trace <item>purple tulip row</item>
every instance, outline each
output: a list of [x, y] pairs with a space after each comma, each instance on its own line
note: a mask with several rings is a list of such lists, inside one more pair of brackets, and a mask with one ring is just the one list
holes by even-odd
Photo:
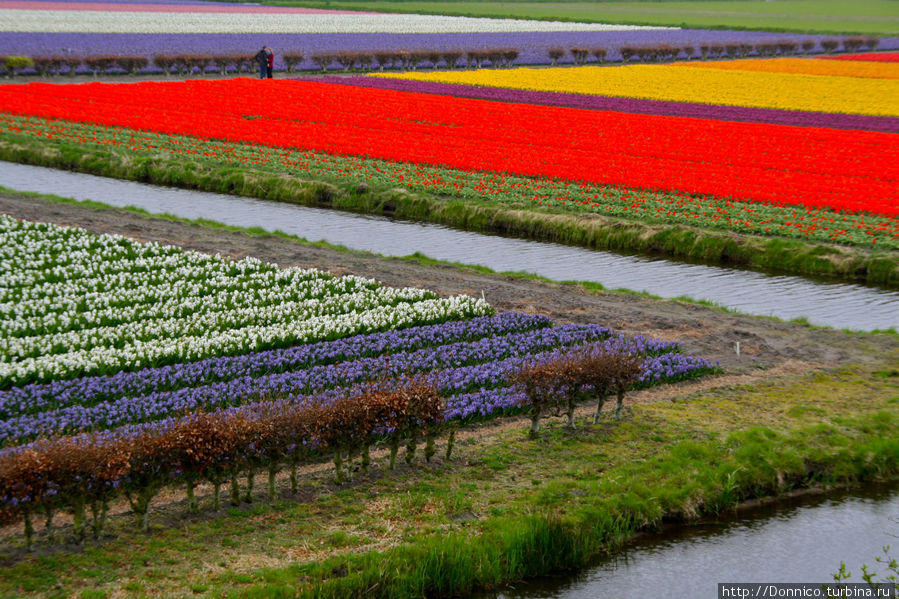
[[[409, 372], [435, 372], [437, 387], [445, 394], [457, 393], [476, 385], [497, 385], [502, 374], [495, 365], [508, 359], [568, 346], [592, 342], [608, 336], [608, 329], [595, 325], [566, 325], [488, 337], [476, 341], [455, 343], [315, 366], [276, 374], [246, 375], [226, 381], [140, 395], [131, 395], [90, 405], [74, 404], [29, 414], [14, 415], [0, 422], [0, 443], [45, 434], [117, 427], [128, 423], [159, 419], [174, 413], [183, 413], [199, 409], [218, 409], [224, 406], [276, 398], [315, 395], [324, 390], [348, 386], [385, 377], [395, 378]], [[641, 347], [651, 351], [673, 351], [677, 346], [638, 339], [630, 343], [636, 352]]]
[[506, 335], [550, 327], [553, 323], [545, 316], [509, 312], [496, 315], [408, 328], [243, 355], [211, 358], [198, 361], [145, 369], [106, 376], [91, 376], [12, 388], [0, 392], [0, 420], [75, 405], [87, 406], [127, 396], [139, 396], [243, 378], [252, 378], [369, 357]]
[[[299, 69], [320, 69], [310, 58], [314, 54], [325, 53], [369, 51], [430, 50], [436, 51], [514, 48], [520, 52], [516, 64], [549, 64], [547, 52], [552, 47], [570, 48], [576, 46], [606, 48], [608, 61], [620, 61], [619, 47], [666, 44], [683, 46], [716, 43], [733, 43], [754, 44], [788, 39], [801, 42], [807, 40], [818, 42], [831, 36], [790, 34], [748, 31], [670, 29], [576, 32], [476, 33], [422, 34], [349, 33], [343, 34], [167, 34], [5, 33], [0, 38], [0, 55], [25, 55], [29, 56], [69, 54], [83, 56], [108, 54], [119, 55], [198, 54], [252, 54], [264, 44], [275, 50], [275, 69], [282, 70], [285, 66], [280, 56], [286, 52], [299, 52], [307, 58], [299, 65]], [[878, 50], [899, 49], [899, 37], [882, 37]], [[571, 57], [567, 56], [560, 62], [571, 62]]]
[[324, 82], [384, 89], [521, 103], [560, 106], [582, 109], [605, 110], [632, 113], [774, 124], [888, 132], [893, 133], [899, 132], [899, 117], [892, 117], [796, 111], [693, 103], [568, 93], [550, 92], [463, 85], [374, 77], [356, 76], [352, 77], [322, 76], [315, 79]]
[[686, 372], [703, 372], [712, 367], [707, 362], [676, 353], [678, 344], [640, 337], [630, 339], [620, 336], [608, 337], [608, 329], [595, 325], [563, 325], [444, 345], [331, 364], [324, 364], [292, 372], [240, 377], [227, 381], [142, 395], [124, 397], [87, 406], [78, 404], [33, 414], [22, 414], [0, 422], [0, 443], [20, 442], [36, 436], [114, 428], [133, 423], [160, 420], [199, 409], [216, 410], [230, 405], [253, 403], [287, 397], [301, 403], [313, 397], [334, 398], [354, 386], [385, 377], [398, 377], [408, 373], [424, 373], [448, 399], [448, 417], [466, 417], [468, 413], [456, 411], [454, 396], [480, 389], [484, 397], [478, 412], [482, 414], [508, 407], [506, 400], [491, 399], [494, 388], [505, 386], [508, 373], [537, 356], [547, 356], [573, 346], [597, 343], [610, 350], [638, 353], [647, 356], [645, 382], [658, 382], [680, 377]]

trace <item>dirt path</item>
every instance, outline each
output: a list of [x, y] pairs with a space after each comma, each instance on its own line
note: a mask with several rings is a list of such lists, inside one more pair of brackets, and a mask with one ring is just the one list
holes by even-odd
[[[854, 335], [837, 331], [779, 322], [771, 319], [731, 314], [694, 304], [615, 293], [588, 293], [574, 286], [533, 281], [508, 276], [484, 274], [451, 266], [426, 266], [403, 260], [313, 247], [274, 236], [254, 236], [149, 217], [118, 209], [95, 209], [0, 193], [0, 211], [20, 218], [82, 227], [97, 232], [119, 233], [143, 241], [151, 240], [236, 258], [251, 256], [283, 266], [315, 267], [337, 274], [351, 273], [376, 279], [391, 286], [418, 286], [446, 295], [457, 294], [482, 295], [499, 311], [517, 311], [546, 314], [558, 322], [599, 323], [628, 334], [641, 334], [682, 342], [685, 352], [718, 361], [730, 376], [738, 376], [743, 383], [786, 371], [793, 373], [845, 363], [861, 363], [884, 360], [899, 351], [899, 338], [887, 335]], [[734, 350], [739, 341], [740, 355]]]

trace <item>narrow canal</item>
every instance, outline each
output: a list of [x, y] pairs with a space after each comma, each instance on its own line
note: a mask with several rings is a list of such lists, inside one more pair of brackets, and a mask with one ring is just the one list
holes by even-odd
[[116, 206], [135, 206], [156, 214], [167, 213], [190, 219], [204, 218], [235, 226], [278, 230], [314, 241], [320, 240], [390, 256], [403, 256], [418, 252], [436, 259], [480, 265], [499, 271], [526, 271], [557, 281], [574, 280], [597, 282], [610, 289], [630, 289], [668, 298], [684, 297], [712, 302], [743, 313], [789, 319], [804, 317], [812, 324], [858, 330], [899, 328], [899, 292], [855, 284], [823, 282], [792, 276], [779, 276], [729, 268], [689, 264], [598, 251], [562, 245], [460, 231], [436, 225], [400, 221], [233, 196], [169, 188], [38, 167], [0, 162], [0, 186], [22, 191], [32, 191], [83, 200], [92, 200]]
[[782, 501], [687, 527], [673, 526], [661, 533], [643, 535], [612, 556], [601, 560], [582, 572], [543, 578], [515, 585], [500, 592], [480, 595], [478, 599], [618, 599], [650, 597], [654, 599], [717, 598], [719, 583], [830, 583], [843, 562], [852, 574], [850, 582], [861, 583], [863, 563], [877, 574], [875, 581], [883, 581], [890, 572], [874, 558], [884, 556], [883, 547], [889, 546], [892, 557], [899, 557], [899, 483], [887, 485], [870, 485], [828, 496], [806, 496]]

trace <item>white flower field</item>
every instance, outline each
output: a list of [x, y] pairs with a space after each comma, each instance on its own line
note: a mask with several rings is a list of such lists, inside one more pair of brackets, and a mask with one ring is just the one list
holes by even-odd
[[357, 276], [336, 277], [314, 269], [282, 268], [250, 258], [237, 261], [152, 243], [142, 244], [120, 236], [96, 235], [83, 230], [21, 221], [2, 215], [0, 221], [0, 383], [7, 385], [118, 371], [219, 355], [228, 355], [485, 314], [491, 310], [485, 302], [467, 297], [438, 298], [433, 292], [412, 288], [394, 289]]

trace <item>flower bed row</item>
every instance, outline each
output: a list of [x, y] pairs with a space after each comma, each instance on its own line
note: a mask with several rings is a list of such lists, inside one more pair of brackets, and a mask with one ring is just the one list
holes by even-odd
[[895, 52], [881, 52], [879, 53], [847, 54], [835, 56], [829, 56], [824, 58], [841, 60], [860, 61], [889, 62], [899, 62], [899, 53]]
[[470, 98], [595, 110], [607, 110], [632, 113], [674, 116], [795, 126], [819, 127], [899, 133], [899, 117], [876, 116], [838, 113], [828, 113], [733, 106], [596, 95], [452, 84], [438, 82], [362, 76], [320, 76], [316, 80], [331, 83]]
[[[515, 48], [519, 53], [517, 64], [551, 64], [550, 51], [560, 49], [559, 63], [574, 63], [570, 48], [605, 49], [605, 61], [622, 61], [621, 47], [644, 48], [662, 45], [680, 48], [683, 56], [685, 47], [693, 48], [692, 56], [701, 57], [703, 47], [709, 47], [709, 58], [726, 55], [728, 46], [747, 47], [775, 44], [783, 40], [783, 34], [746, 31], [696, 30], [665, 29], [661, 30], [635, 30], [490, 33], [432, 33], [380, 34], [352, 33], [334, 34], [320, 33], [298, 34], [266, 32], [224, 34], [170, 33], [148, 34], [106, 33], [20, 33], [5, 31], [0, 38], [0, 56], [24, 55], [30, 57], [52, 56], [81, 57], [106, 55], [152, 57], [157, 55], [234, 56], [251, 56], [265, 44], [275, 50], [275, 70], [284, 71], [290, 66], [284, 61], [284, 55], [299, 54], [306, 57], [294, 66], [297, 70], [321, 69], [310, 57], [314, 54], [362, 53], [369, 54], [406, 51], [438, 53], [495, 48]], [[812, 43], [815, 52], [828, 37], [819, 35], [796, 35], [790, 39], [800, 45]], [[880, 38], [879, 49], [899, 49], [899, 37]], [[148, 65], [146, 72], [162, 70]], [[710, 49], [719, 47], [723, 50], [718, 55]], [[79, 72], [89, 73], [89, 68], [79, 67]], [[588, 59], [593, 62], [597, 58], [591, 54]]]
[[[441, 298], [420, 289], [392, 289], [358, 277], [335, 277], [315, 270], [285, 269], [248, 259], [236, 263], [195, 253], [162, 251], [116, 236], [95, 236], [85, 231], [20, 221], [2, 215], [0, 229], [4, 249], [0, 278], [0, 300], [4, 305], [0, 323], [0, 388], [35, 381], [46, 381], [250, 351], [485, 314], [490, 308], [482, 301], [464, 297]], [[61, 256], [62, 265], [54, 265], [47, 244], [80, 243], [90, 250]], [[127, 258], [118, 250], [127, 246]]]
[[596, 23], [578, 23], [514, 19], [501, 19], [404, 14], [354, 13], [345, 14], [261, 13], [240, 14], [216, 13], [117, 12], [20, 9], [5, 11], [4, 30], [8, 32], [49, 33], [119, 33], [142, 34], [167, 33], [200, 34], [237, 34], [249, 32], [279, 34], [345, 33], [398, 34], [431, 33], [461, 33], [589, 31], [650, 30], [667, 29], [662, 27], [615, 25]]
[[[194, 489], [204, 479], [213, 485], [213, 510], [218, 510], [221, 485], [231, 479], [230, 504], [252, 501], [254, 476], [262, 469], [268, 472], [268, 494], [275, 497], [277, 472], [286, 466], [290, 471], [290, 492], [298, 492], [298, 465], [333, 455], [337, 484], [345, 480], [344, 460], [360, 454], [359, 468], [366, 473], [371, 465], [370, 446], [384, 442], [390, 449], [388, 466], [392, 471], [401, 441], [406, 443], [406, 463], [411, 465], [421, 435], [426, 438], [424, 457], [428, 462], [436, 452], [435, 437], [449, 427], [445, 461], [451, 458], [455, 428], [446, 423], [475, 413], [488, 414], [499, 408], [530, 409], [536, 421], [545, 410], [545, 397], [535, 398], [530, 372], [537, 363], [553, 368], [553, 391], [563, 393], [569, 404], [569, 426], [573, 425], [573, 406], [589, 392], [601, 400], [593, 422], [597, 422], [604, 397], [611, 389], [618, 393], [617, 419], [621, 417], [621, 398], [636, 384], [650, 385], [665, 377], [672, 381], [710, 371], [710, 365], [695, 363], [689, 369], [661, 368], [648, 364], [665, 356], [642, 357], [636, 352], [641, 344], [602, 344], [529, 356], [525, 361], [502, 363], [498, 375], [505, 385], [502, 389], [462, 397], [458, 407], [449, 408], [427, 376], [404, 376], [304, 401], [293, 398], [255, 403], [207, 413], [200, 411], [154, 423], [68, 437], [44, 439], [0, 451], [0, 521], [6, 523], [24, 520], [26, 545], [30, 550], [34, 535], [33, 520], [39, 513], [46, 517], [45, 531], [48, 539], [54, 540], [53, 517], [57, 509], [68, 509], [74, 516], [72, 541], [83, 542], [87, 532], [87, 506], [91, 507], [93, 536], [102, 536], [110, 501], [123, 495], [127, 497], [142, 529], [148, 530], [150, 501], [165, 487], [185, 486], [190, 512], [200, 510]], [[238, 476], [247, 476], [243, 498]], [[554, 364], [570, 365], [559, 371]]]
[[66, 151], [107, 150], [111, 148], [128, 159], [144, 160], [162, 155], [179, 162], [198, 161], [214, 169], [243, 168], [327, 181], [357, 188], [361, 182], [376, 189], [404, 188], [420, 194], [436, 194], [453, 199], [476, 203], [489, 202], [515, 208], [551, 209], [572, 214], [592, 213], [661, 224], [679, 224], [737, 232], [843, 243], [872, 247], [899, 248], [899, 219], [865, 213], [849, 214], [826, 208], [804, 209], [690, 194], [628, 189], [605, 185], [479, 172], [365, 158], [330, 155], [325, 153], [272, 148], [254, 144], [232, 143], [194, 137], [166, 135], [130, 129], [0, 115], [0, 134], [14, 143], [27, 143], [35, 139]]
[[698, 62], [694, 61], [673, 63], [677, 66], [740, 71], [750, 71], [832, 77], [855, 77], [877, 79], [899, 79], [899, 65], [880, 61], [854, 61], [812, 60], [805, 58], [769, 58], [765, 59], [746, 59], [722, 61]]
[[[75, 540], [84, 540], [84, 506], [93, 500], [95, 533], [102, 529], [108, 502], [124, 490], [145, 529], [150, 499], [164, 486], [187, 483], [190, 505], [195, 506], [192, 488], [203, 477], [216, 485], [215, 509], [218, 505], [218, 486], [229, 477], [232, 481], [232, 504], [239, 504], [237, 475], [247, 474], [247, 500], [252, 492], [254, 473], [261, 468], [268, 469], [270, 494], [274, 494], [274, 475], [286, 464], [292, 469], [292, 492], [296, 492], [296, 467], [302, 462], [334, 453], [338, 482], [343, 481], [342, 460], [355, 451], [363, 451], [362, 469], [368, 468], [368, 446], [384, 440], [391, 448], [391, 469], [401, 439], [407, 440], [407, 461], [411, 460], [419, 435], [427, 432], [426, 460], [433, 456], [433, 438], [448, 422], [529, 409], [528, 392], [515, 373], [533, 362], [551, 362], [570, 356], [572, 351], [604, 356], [629, 355], [637, 368], [627, 386], [646, 386], [700, 376], [716, 368], [706, 361], [676, 354], [677, 344], [643, 338], [625, 339], [597, 326], [542, 327], [531, 331], [425, 348], [421, 350], [304, 369], [284, 376], [243, 378], [208, 386], [205, 398], [218, 400], [204, 407], [184, 400], [167, 406], [159, 401], [166, 393], [122, 400], [154, 420], [123, 426], [112, 420], [95, 421], [84, 427], [95, 432], [68, 437], [56, 437], [65, 427], [40, 431], [50, 438], [0, 450], [0, 519], [25, 518], [29, 544], [32, 533], [30, 518], [37, 510], [45, 510], [50, 527], [54, 510], [65, 505], [76, 514]], [[479, 322], [471, 330], [483, 331], [485, 326], [528, 321], [523, 315], [503, 315], [491, 323]], [[240, 442], [225, 442], [235, 430], [247, 432]], [[311, 386], [319, 385], [315, 395], [298, 394]], [[194, 392], [202, 397], [204, 389], [185, 389], [184, 399]], [[333, 386], [354, 380], [361, 382], [349, 387]], [[62, 419], [69, 425], [75, 415]], [[198, 436], [197, 425], [206, 432]], [[547, 324], [541, 319], [529, 324]]]
[[[853, 77], [849, 82], [845, 76], [818, 76], [753, 70], [753, 65], [767, 65], [768, 61], [749, 60], [717, 63], [696, 62], [662, 65], [629, 65], [613, 69], [587, 65], [579, 69], [562, 68], [424, 72], [372, 74], [373, 77], [391, 77], [422, 81], [552, 92], [571, 93], [762, 108], [886, 116], [899, 116], [899, 81], [892, 75], [888, 78]], [[894, 66], [883, 63], [880, 68], [886, 73], [894, 73]], [[819, 63], [828, 66], [828, 61], [803, 60], [813, 67]]]
[[[210, 138], [371, 157], [406, 162], [632, 187], [681, 191], [809, 208], [828, 208], [893, 216], [899, 211], [895, 198], [897, 166], [891, 159], [899, 137], [878, 132], [791, 127], [607, 112], [505, 103], [346, 86], [307, 81], [268, 81], [266, 95], [258, 94], [258, 82], [241, 78], [220, 81], [146, 82], [127, 85], [64, 86], [34, 83], [0, 87], [0, 107], [2, 111]], [[678, 67], [642, 67], [647, 69], [665, 68], [680, 74], [689, 69]], [[884, 85], [892, 80], [853, 79]], [[729, 74], [709, 69], [693, 69], [706, 74]], [[641, 67], [606, 69], [586, 67], [610, 72]], [[490, 71], [493, 77], [516, 71]], [[868, 105], [877, 105], [877, 98], [867, 98]], [[776, 145], [776, 154], [763, 151]], [[896, 101], [880, 98], [887, 105]]]
[[[10, 75], [32, 71], [41, 76], [58, 75], [88, 71], [95, 75], [102, 74], [162, 72], [166, 75], [177, 73], [183, 75], [215, 73], [222, 75], [254, 72], [256, 65], [252, 54], [192, 54], [118, 55], [113, 54], [82, 57], [72, 54], [0, 57], [0, 71]], [[279, 61], [288, 73], [295, 72], [306, 62], [310, 61], [324, 72], [336, 63], [345, 70], [396, 69], [407, 70], [425, 66], [455, 69], [462, 62], [468, 67], [509, 67], [519, 58], [521, 51], [515, 48], [494, 48], [496, 49], [402, 50], [314, 52], [308, 58], [299, 50], [282, 50]], [[665, 44], [642, 47], [624, 46], [617, 50], [623, 62], [673, 60], [681, 56], [689, 60], [695, 53], [704, 59], [725, 54], [729, 57], [752, 55], [763, 56], [793, 54], [800, 44], [782, 42], [751, 44], [710, 44], [675, 46]], [[551, 46], [546, 54], [553, 66], [568, 54], [576, 65], [587, 64], [592, 56], [600, 63], [605, 62], [611, 51], [603, 47], [575, 47], [567, 49]], [[815, 50], [815, 41], [807, 40], [801, 44], [805, 53]], [[873, 47], [880, 41], [873, 37], [868, 43]]]
[[496, 315], [476, 317], [465, 320], [413, 327], [242, 355], [207, 358], [199, 361], [116, 373], [111, 375], [86, 377], [22, 386], [0, 391], [0, 418], [6, 419], [23, 414], [32, 414], [72, 405], [90, 405], [127, 396], [138, 396], [248, 377], [254, 378], [399, 352], [409, 352], [454, 343], [481, 341], [490, 338], [540, 330], [551, 326], [551, 321], [544, 316], [515, 313], [504, 313]]

